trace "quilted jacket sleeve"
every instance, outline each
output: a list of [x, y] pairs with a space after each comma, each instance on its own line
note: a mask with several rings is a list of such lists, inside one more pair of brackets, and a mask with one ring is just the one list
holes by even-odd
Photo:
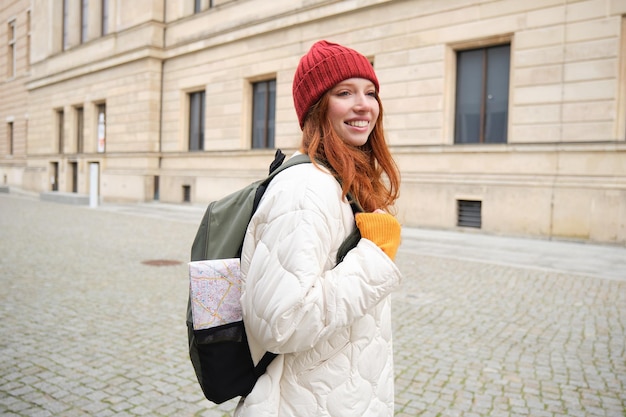
[[335, 267], [334, 258], [338, 248], [350, 231], [353, 224], [352, 214], [348, 204], [340, 201], [340, 187], [330, 175], [312, 171], [316, 168], [308, 165], [289, 169], [289, 177], [281, 173], [270, 186], [248, 230], [242, 256], [242, 268], [244, 283], [241, 300], [247, 332], [267, 350], [277, 353], [297, 352], [310, 349], [338, 329], [350, 325], [365, 314], [399, 286], [401, 275], [394, 263], [371, 241], [364, 239], [347, 255], [342, 263]]

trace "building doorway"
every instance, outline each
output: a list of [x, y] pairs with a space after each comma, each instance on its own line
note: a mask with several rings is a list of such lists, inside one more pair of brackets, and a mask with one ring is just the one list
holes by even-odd
[[52, 162], [50, 166], [50, 190], [53, 191], [58, 191], [59, 189], [58, 179], [59, 177], [59, 166], [58, 162]]
[[76, 162], [70, 162], [69, 165], [69, 175], [70, 185], [69, 189], [74, 193], [78, 193], [78, 163]]

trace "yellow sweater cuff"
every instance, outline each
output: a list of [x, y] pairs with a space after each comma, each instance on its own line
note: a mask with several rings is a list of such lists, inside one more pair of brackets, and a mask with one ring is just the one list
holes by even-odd
[[361, 233], [362, 237], [372, 241], [384, 251], [391, 259], [395, 259], [396, 253], [401, 241], [401, 227], [398, 221], [392, 215], [385, 213], [358, 213], [355, 219], [358, 227]]

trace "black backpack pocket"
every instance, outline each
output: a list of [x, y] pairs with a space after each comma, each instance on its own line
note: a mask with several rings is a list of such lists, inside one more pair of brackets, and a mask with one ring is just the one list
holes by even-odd
[[189, 330], [193, 332], [193, 339], [192, 343], [195, 348], [197, 356], [192, 358], [192, 362], [196, 368], [196, 373], [199, 377], [199, 382], [206, 398], [215, 403], [219, 404], [238, 396], [245, 396], [251, 392], [259, 376], [263, 374], [271, 361], [276, 355], [271, 353], [266, 353], [257, 366], [254, 366], [246, 336], [243, 321], [240, 321], [208, 329], [198, 330]]
[[218, 404], [237, 396], [246, 395], [252, 390], [257, 379], [253, 363], [245, 335], [243, 321], [214, 328], [194, 331], [194, 336], [199, 358], [200, 374], [203, 379], [199, 381], [206, 398]]

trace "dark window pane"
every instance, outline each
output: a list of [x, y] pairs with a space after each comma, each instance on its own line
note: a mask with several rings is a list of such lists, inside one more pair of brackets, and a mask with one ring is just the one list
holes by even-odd
[[63, 8], [62, 32], [62, 49], [65, 50], [69, 47], [68, 42], [69, 20], [69, 15], [68, 0], [63, 0], [62, 6]]
[[81, 17], [81, 35], [80, 39], [81, 43], [83, 43], [87, 41], [88, 33], [88, 0], [82, 0], [80, 19]]
[[82, 153], [84, 146], [84, 111], [82, 107], [76, 109], [76, 147], [77, 153]]
[[255, 83], [253, 87], [253, 129], [252, 148], [265, 148], [265, 125], [267, 105], [268, 85], [264, 82], [259, 83]]
[[108, 34], [108, 30], [109, 10], [109, 1], [107, 0], [102, 0], [101, 11], [101, 35], [104, 36]]
[[59, 110], [57, 111], [58, 135], [58, 144], [57, 142], [58, 149], [58, 153], [63, 153], [64, 151], [64, 114], [63, 110]]
[[204, 129], [205, 125], [204, 121], [205, 105], [205, 92], [197, 92], [189, 94], [189, 151], [200, 151], [204, 149]]
[[275, 126], [276, 88], [276, 82], [277, 81], [273, 80], [269, 82], [269, 94], [268, 107], [267, 130], [267, 148], [274, 148], [274, 134]]
[[14, 138], [14, 133], [13, 122], [9, 122], [8, 125], [7, 133], [8, 137], [8, 154], [11, 155], [13, 154]]
[[480, 141], [481, 106], [483, 91], [482, 85], [483, 59], [483, 49], [478, 50], [464, 51], [458, 53], [457, 66], [456, 109], [455, 143], [476, 143]]
[[495, 47], [487, 49], [487, 97], [485, 109], [485, 142], [490, 143], [506, 143], [507, 135], [508, 105], [509, 79], [510, 49], [509, 44], [501, 46]]

